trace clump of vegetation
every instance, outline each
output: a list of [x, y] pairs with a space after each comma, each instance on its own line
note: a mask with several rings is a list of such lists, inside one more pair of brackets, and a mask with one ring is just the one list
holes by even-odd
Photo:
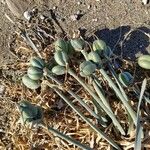
[[[22, 81], [25, 86], [30, 89], [35, 90], [41, 89], [42, 90], [51, 90], [63, 100], [79, 115], [81, 119], [89, 125], [94, 132], [109, 143], [113, 147], [117, 149], [122, 149], [122, 147], [111, 137], [107, 134], [106, 130], [111, 124], [113, 130], [121, 137], [125, 137], [135, 130], [136, 130], [135, 146], [136, 150], [141, 148], [141, 140], [144, 136], [142, 124], [140, 122], [140, 110], [141, 100], [144, 99], [143, 103], [150, 103], [149, 95], [146, 92], [144, 93], [146, 86], [146, 78], [143, 82], [143, 85], [141, 90], [136, 86], [134, 86], [134, 78], [130, 71], [126, 70], [116, 70], [112, 60], [115, 55], [111, 49], [103, 40], [97, 39], [91, 44], [90, 44], [81, 38], [77, 38], [69, 40], [65, 40], [60, 38], [54, 42], [54, 52], [52, 55], [51, 60], [45, 60], [39, 57], [32, 57], [29, 63], [29, 66], [26, 74], [22, 77]], [[41, 107], [37, 107], [26, 101], [22, 101], [20, 105], [23, 120], [34, 122], [42, 118], [43, 116]], [[84, 145], [72, 138], [66, 135], [61, 133], [57, 130], [52, 128], [53, 127], [48, 126], [48, 131], [52, 132], [57, 136], [83, 149], [88, 150], [93, 149], [88, 146], [84, 144]], [[70, 78], [76, 82], [79, 89], [79, 86], [90, 99], [90, 105], [86, 103], [81, 94], [79, 94], [71, 87], [74, 85], [67, 85], [68, 81]], [[138, 62], [140, 66], [146, 69], [150, 69], [149, 56], [143, 56], [138, 59]], [[128, 93], [129, 86], [132, 86], [133, 90], [132, 91], [137, 98], [137, 102], [138, 106], [131, 103]], [[112, 105], [114, 98], [116, 103], [121, 103], [122, 108], [118, 108], [121, 114], [124, 118], [116, 115], [114, 108]], [[76, 106], [72, 100], [72, 98], [76, 100], [81, 107], [83, 109], [90, 115], [87, 116]], [[40, 122], [35, 122], [40, 126], [45, 127], [45, 125]], [[97, 123], [93, 123], [94, 120]], [[110, 95], [112, 95], [112, 100]]]

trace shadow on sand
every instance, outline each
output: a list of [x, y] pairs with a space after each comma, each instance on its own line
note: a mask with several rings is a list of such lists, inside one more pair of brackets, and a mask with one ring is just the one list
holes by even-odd
[[[112, 51], [113, 50], [116, 55], [122, 55], [123, 58], [126, 59], [134, 61], [139, 54], [148, 54], [148, 47], [150, 42], [147, 34], [150, 34], [150, 29], [149, 29], [146, 27], [140, 27], [132, 30], [130, 26], [121, 26], [119, 27], [111, 30], [107, 28], [105, 29], [99, 30], [94, 33], [97, 37], [103, 40], [107, 43], [107, 45], [111, 47]], [[89, 41], [93, 41], [94, 40], [94, 36], [92, 36], [86, 39]], [[84, 32], [85, 34], [85, 31]]]

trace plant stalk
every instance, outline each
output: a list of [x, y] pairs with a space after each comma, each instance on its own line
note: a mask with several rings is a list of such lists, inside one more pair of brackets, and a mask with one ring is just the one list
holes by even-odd
[[112, 80], [107, 74], [104, 69], [100, 69], [100, 72], [103, 76], [108, 82], [110, 86], [115, 92], [116, 94], [120, 99], [127, 110], [131, 116], [133, 120], [135, 125], [136, 125], [136, 121], [137, 119], [136, 115], [134, 111], [125, 98], [117, 87]]
[[39, 124], [39, 126], [47, 130], [60, 138], [65, 140], [70, 143], [75, 145], [80, 148], [84, 150], [93, 150], [91, 148], [87, 146], [82, 144], [76, 140], [64, 134], [53, 128], [49, 126], [47, 126], [43, 124]]
[[72, 76], [82, 85], [84, 89], [88, 91], [91, 96], [96, 100], [101, 107], [109, 116], [112, 120], [115, 126], [117, 126], [122, 135], [125, 135], [125, 132], [120, 124], [117, 120], [114, 114], [110, 112], [110, 110], [103, 104], [98, 96], [93, 92], [92, 91], [82, 80], [82, 79], [79, 78], [74, 72], [74, 71], [69, 68], [68, 69], [68, 73]]
[[92, 82], [94, 83], [92, 83], [94, 88], [97, 93], [99, 97], [102, 101], [104, 105], [108, 108], [111, 113], [113, 113], [107, 100], [100, 89], [95, 81]]
[[95, 131], [103, 138], [114, 147], [115, 147], [115, 148], [120, 150], [120, 147], [110, 138], [106, 135], [98, 128], [92, 124], [89, 120], [90, 119], [88, 119], [74, 106], [63, 93], [60, 92], [60, 90], [54, 87], [49, 87], [51, 88], [66, 102], [80, 117]]
[[[63, 88], [63, 90], [67, 90], [65, 91], [67, 92], [79, 102], [90, 114], [96, 118], [96, 119], [101, 120], [101, 119], [88, 105], [77, 95], [71, 90]], [[48, 77], [59, 85], [61, 86], [64, 84], [62, 82], [57, 79], [52, 75], [51, 75], [50, 71], [46, 73], [47, 78]], [[106, 124], [103, 122], [102, 122], [101, 121], [102, 125]]]

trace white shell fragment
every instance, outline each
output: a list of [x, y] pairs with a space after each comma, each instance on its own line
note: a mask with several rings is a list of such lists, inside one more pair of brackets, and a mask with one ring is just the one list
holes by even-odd
[[44, 20], [45, 18], [45, 16], [43, 15], [41, 15], [39, 16], [41, 20]]
[[149, 3], [149, 0], [142, 0], [142, 3], [145, 5]]
[[29, 11], [25, 11], [24, 14], [23, 14], [25, 19], [29, 21], [31, 19], [32, 15], [33, 14]]

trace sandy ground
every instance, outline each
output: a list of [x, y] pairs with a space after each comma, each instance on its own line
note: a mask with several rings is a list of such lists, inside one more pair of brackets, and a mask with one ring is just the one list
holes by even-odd
[[[124, 37], [125, 34], [129, 32], [131, 28], [138, 28], [147, 33], [150, 33], [150, 6], [148, 5], [146, 6], [142, 5], [140, 0], [98, 0], [100, 1], [92, 0], [56, 0], [48, 1], [37, 1], [33, 5], [39, 7], [43, 10], [53, 9], [57, 19], [64, 30], [68, 32], [71, 30], [80, 29], [85, 33], [86, 37], [89, 36], [89, 37], [94, 33], [107, 42], [110, 47], [120, 51], [120, 42]], [[0, 65], [9, 63], [13, 61], [13, 57], [9, 51], [8, 44], [11, 39], [9, 38], [11, 33], [14, 32], [12, 23], [10, 23], [8, 19], [4, 16], [5, 13], [9, 14], [10, 17], [13, 18], [13, 14], [12, 16], [5, 5], [1, 3], [0, 6], [0, 20], [1, 18], [0, 25]], [[148, 51], [149, 39], [145, 34], [139, 31], [135, 31], [130, 35], [130, 39], [128, 38], [122, 48], [123, 56], [134, 59], [136, 53], [140, 51], [144, 53]], [[77, 20], [72, 20], [72, 16], [77, 14], [78, 17]]]
[[[7, 12], [9, 12], [7, 8], [5, 7], [4, 6], [1, 2], [0, 5], [0, 21], [1, 19], [0, 24], [0, 67], [2, 64], [6, 64], [10, 58], [11, 58], [13, 57], [9, 54], [8, 55], [9, 51], [8, 46], [9, 39], [8, 39], [12, 29], [13, 28], [11, 23], [8, 21], [4, 15]], [[9, 59], [9, 55], [10, 57]]]

